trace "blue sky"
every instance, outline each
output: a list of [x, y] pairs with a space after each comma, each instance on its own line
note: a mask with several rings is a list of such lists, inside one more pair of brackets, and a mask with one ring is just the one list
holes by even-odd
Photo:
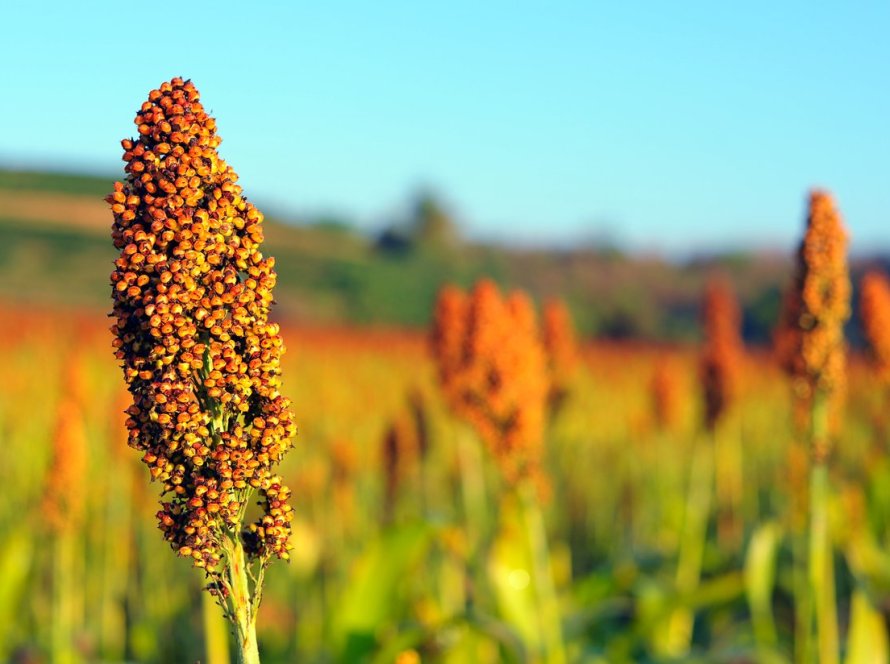
[[0, 163], [121, 173], [119, 139], [134, 134], [133, 116], [150, 89], [177, 74], [193, 79], [218, 122], [223, 155], [239, 173], [248, 195], [262, 204], [298, 212], [339, 214], [370, 228], [401, 213], [414, 192], [426, 186], [440, 193], [471, 235], [521, 242], [568, 243], [606, 236], [634, 248], [672, 252], [752, 246], [792, 247], [802, 227], [806, 190], [819, 185], [834, 191], [858, 251], [890, 247], [890, 4], [886, 2], [625, 2], [453, 2], [445, 3], [243, 3], [19, 3], [6, 7], [0, 78]]

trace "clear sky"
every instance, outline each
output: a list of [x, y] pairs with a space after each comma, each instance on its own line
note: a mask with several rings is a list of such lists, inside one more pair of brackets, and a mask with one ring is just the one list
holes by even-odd
[[193, 79], [218, 122], [223, 156], [234, 166], [252, 200], [304, 213], [336, 213], [370, 228], [399, 213], [421, 186], [439, 191], [470, 234], [516, 241], [566, 242], [608, 236], [634, 248], [679, 251], [765, 245], [791, 248], [801, 230], [806, 189], [818, 185], [834, 191], [857, 250], [890, 249], [890, 2], [751, 1], [747, 2], [451, 2], [173, 3], [9, 2], [4, 5], [4, 35], [0, 43], [0, 163], [121, 173], [119, 139], [135, 134], [132, 118], [149, 90], [177, 74]]

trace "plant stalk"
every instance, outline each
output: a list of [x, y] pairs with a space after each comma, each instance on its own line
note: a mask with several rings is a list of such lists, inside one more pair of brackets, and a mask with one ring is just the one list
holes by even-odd
[[526, 480], [519, 487], [520, 502], [522, 507], [523, 519], [530, 547], [534, 569], [535, 590], [539, 601], [539, 614], [547, 653], [545, 661], [549, 664], [565, 664], [567, 660], [562, 630], [561, 617], [558, 596], [554, 585], [545, 526], [537, 498], [535, 488], [530, 481]]
[[52, 627], [51, 644], [52, 661], [61, 664], [72, 664], [78, 660], [73, 647], [74, 629], [72, 586], [74, 559], [74, 535], [64, 530], [56, 535], [53, 551], [54, 563]]
[[828, 401], [826, 393], [817, 392], [812, 408], [810, 498], [809, 574], [816, 620], [816, 641], [819, 664], [836, 664], [839, 660], [839, 642], [836, 609], [835, 586], [832, 550], [829, 533], [828, 513], [829, 481], [826, 455], [828, 432]]
[[717, 434], [714, 430], [711, 439], [697, 445], [693, 453], [687, 502], [676, 577], [676, 586], [679, 604], [670, 615], [668, 620], [664, 655], [682, 656], [688, 653], [691, 642], [694, 617], [692, 610], [685, 603], [699, 585], [710, 514], [714, 479], [714, 460]]
[[[248, 578], [248, 571], [246, 567], [243, 546], [239, 537], [235, 535], [227, 538], [225, 545], [227, 555], [227, 565], [231, 588], [231, 595], [230, 599], [234, 622], [234, 632], [237, 643], [236, 653], [238, 664], [259, 664], [260, 660], [256, 637], [256, 617], [249, 589]], [[259, 592], [258, 588], [254, 591]]]

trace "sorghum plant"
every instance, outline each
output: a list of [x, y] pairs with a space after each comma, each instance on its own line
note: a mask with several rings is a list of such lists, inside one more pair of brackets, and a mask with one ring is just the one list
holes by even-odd
[[564, 302], [556, 297], [545, 302], [542, 318], [542, 341], [544, 346], [551, 382], [548, 398], [548, 404], [551, 415], [556, 415], [569, 393], [569, 386], [578, 360], [578, 349], [570, 313]]
[[[284, 349], [277, 324], [268, 320], [275, 280], [274, 259], [262, 255], [263, 215], [243, 197], [235, 171], [219, 156], [215, 120], [205, 112], [193, 83], [176, 78], [151, 91], [135, 116], [138, 138], [122, 140], [126, 177], [107, 198], [114, 216], [112, 239], [119, 252], [111, 278], [113, 305], [113, 344], [132, 398], [127, 423], [130, 446], [142, 452], [153, 480], [161, 483], [163, 496], [158, 518], [160, 528], [172, 548], [206, 573], [208, 591], [216, 596], [236, 634], [241, 662], [259, 661], [254, 629], [265, 570], [273, 558], [288, 558], [291, 509], [287, 502], [290, 493], [273, 470], [289, 447], [295, 429], [288, 401], [280, 392], [280, 357]], [[259, 494], [260, 515], [249, 524], [248, 506], [255, 494]]]
[[870, 271], [861, 279], [860, 294], [860, 314], [863, 330], [870, 349], [871, 357], [876, 373], [884, 384], [890, 383], [890, 281], [883, 273], [876, 271]]
[[[704, 295], [702, 311], [704, 342], [700, 360], [700, 378], [704, 404], [704, 423], [710, 440], [697, 441], [692, 460], [683, 529], [680, 544], [676, 580], [677, 591], [682, 597], [692, 594], [700, 582], [705, 544], [707, 538], [715, 484], [717, 489], [718, 535], [725, 549], [738, 550], [741, 537], [741, 520], [739, 516], [742, 491], [740, 444], [737, 437], [728, 435], [718, 426], [724, 418], [736, 392], [742, 349], [739, 307], [729, 286], [721, 279], [708, 282]], [[670, 614], [660, 647], [664, 653], [677, 657], [686, 655], [690, 647], [694, 617], [692, 612], [687, 606], [680, 606]]]
[[737, 550], [742, 536], [743, 452], [738, 433], [725, 426], [718, 430], [739, 393], [744, 346], [741, 336], [741, 310], [731, 287], [725, 279], [715, 278], [709, 282], [705, 291], [702, 311], [704, 340], [700, 363], [702, 389], [704, 400], [704, 420], [713, 440], [715, 460], [715, 485], [717, 490], [718, 536], [728, 550]]
[[663, 432], [676, 432], [680, 425], [684, 404], [685, 390], [677, 361], [663, 354], [656, 360], [650, 380], [649, 387], [653, 417], [657, 428]]
[[543, 660], [557, 664], [565, 661], [558, 602], [552, 579], [546, 535], [538, 502], [539, 492], [548, 488], [541, 470], [546, 406], [549, 384], [545, 355], [531, 302], [523, 293], [515, 292], [504, 299], [493, 281], [481, 280], [468, 296], [450, 286], [442, 290], [436, 306], [432, 336], [433, 352], [445, 396], [453, 411], [472, 425], [488, 447], [510, 490], [518, 499], [533, 562], [536, 595], [539, 606], [541, 630], [538, 644]]
[[66, 395], [59, 405], [52, 443], [52, 456], [46, 479], [42, 505], [43, 519], [53, 534], [78, 530], [83, 517], [85, 498], [82, 478], [87, 472], [86, 454], [87, 446], [82, 410], [74, 399]]
[[[798, 253], [794, 280], [785, 301], [783, 332], [779, 349], [784, 367], [791, 377], [794, 397], [809, 415], [808, 440], [810, 467], [809, 506], [809, 550], [808, 593], [798, 604], [798, 636], [795, 655], [798, 662], [818, 661], [823, 664], [837, 662], [839, 655], [833, 569], [833, 554], [828, 531], [828, 458], [830, 450], [830, 413], [837, 410], [846, 379], [846, 351], [843, 327], [850, 314], [851, 289], [847, 264], [847, 236], [831, 196], [822, 190], [810, 194], [806, 231]], [[815, 612], [816, 650], [811, 650], [812, 616]]]
[[539, 340], [533, 307], [527, 297], [517, 292], [504, 299], [493, 282], [482, 279], [468, 297], [454, 288], [447, 287], [441, 292], [435, 312], [432, 338], [434, 354], [444, 392], [453, 410], [473, 425], [491, 450], [507, 482], [535, 476], [539, 470], [542, 451], [545, 401], [549, 386], [543, 349]]
[[392, 522], [398, 493], [400, 488], [418, 466], [420, 455], [420, 445], [411, 414], [404, 410], [393, 419], [387, 428], [381, 442], [380, 457], [382, 474], [384, 483], [383, 520], [387, 524]]
[[827, 192], [813, 191], [810, 197], [806, 232], [798, 252], [795, 276], [784, 302], [782, 328], [777, 344], [781, 362], [792, 381], [794, 397], [812, 411], [825, 411], [826, 425], [819, 440], [813, 440], [813, 455], [821, 460], [828, 454], [827, 425], [828, 408], [835, 407], [846, 386], [846, 350], [843, 327], [850, 314], [851, 287], [847, 265], [847, 236], [831, 196]]
[[[87, 440], [82, 409], [77, 400], [74, 385], [66, 379], [63, 398], [58, 407], [52, 442], [50, 466], [47, 473], [41, 507], [43, 521], [48, 528], [51, 539], [53, 556], [52, 611], [51, 631], [52, 661], [64, 664], [79, 661], [75, 648], [76, 633], [82, 626], [84, 607], [82, 584], [78, 582], [78, 571], [83, 559], [83, 544], [80, 532], [84, 519], [86, 492], [84, 479], [87, 475]], [[66, 378], [72, 378], [78, 371], [70, 368], [72, 364], [81, 365], [73, 357], [66, 366]]]
[[742, 351], [742, 343], [740, 333], [741, 318], [738, 304], [728, 284], [720, 280], [714, 280], [709, 283], [705, 292], [702, 315], [704, 332], [704, 345], [701, 358], [701, 377], [705, 407], [705, 422], [708, 429], [713, 430], [728, 408], [738, 388], [738, 380]]

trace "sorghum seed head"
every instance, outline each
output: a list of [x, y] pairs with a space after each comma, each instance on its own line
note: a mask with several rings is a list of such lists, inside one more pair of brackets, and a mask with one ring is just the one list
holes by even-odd
[[864, 333], [869, 345], [872, 360], [877, 374], [884, 383], [890, 383], [890, 281], [883, 273], [876, 271], [870, 271], [862, 278], [860, 290], [860, 316]]
[[552, 409], [562, 401], [567, 393], [578, 359], [578, 349], [570, 313], [564, 301], [553, 297], [544, 304], [542, 320], [542, 340], [546, 355], [551, 381], [551, 386], [548, 401]]
[[847, 236], [831, 196], [824, 191], [812, 191], [810, 197], [806, 231], [797, 255], [796, 271], [790, 290], [786, 295], [782, 324], [785, 329], [780, 335], [779, 350], [783, 365], [795, 383], [795, 391], [808, 401], [817, 389], [829, 393], [842, 389], [845, 379], [845, 347], [843, 327], [850, 314], [850, 301], [851, 289], [847, 264]]
[[526, 476], [536, 476], [539, 472], [542, 453], [545, 401], [549, 388], [544, 353], [531, 303], [525, 295], [517, 292], [504, 299], [492, 281], [481, 280], [468, 297], [448, 286], [439, 296], [432, 334], [434, 352], [446, 398], [455, 412], [474, 426], [491, 449], [507, 480], [511, 482]]
[[174, 549], [192, 558], [197, 567], [212, 568], [219, 562], [221, 533], [240, 528], [239, 516], [253, 488], [264, 497], [265, 516], [248, 532], [252, 555], [286, 557], [291, 509], [280, 505], [289, 493], [272, 472], [296, 434], [288, 400], [280, 394], [280, 357], [284, 350], [278, 325], [268, 320], [276, 278], [273, 259], [261, 253], [263, 215], [244, 198], [234, 170], [219, 156], [215, 121], [205, 111], [193, 83], [177, 77], [151, 92], [135, 117], [139, 137], [122, 141], [127, 176], [107, 198], [114, 216], [112, 239], [120, 253], [111, 276], [115, 354], [122, 367], [132, 399], [127, 424], [130, 445], [143, 453], [143, 460], [168, 497], [158, 514], [159, 526]]
[[705, 422], [708, 429], [713, 429], [724, 414], [737, 392], [743, 348], [740, 332], [741, 317], [738, 304], [727, 282], [715, 279], [708, 283], [705, 293], [702, 312], [704, 335], [704, 344], [701, 357], [700, 372], [705, 404]]
[[52, 451], [49, 470], [46, 479], [42, 507], [43, 517], [52, 532], [71, 531], [78, 529], [82, 517], [84, 508], [87, 467], [87, 441], [81, 406], [76, 399], [66, 395], [58, 406], [52, 444]]
[[682, 417], [682, 408], [684, 399], [686, 395], [686, 386], [682, 380], [679, 367], [676, 361], [667, 355], [663, 355], [656, 360], [650, 383], [650, 391], [654, 418], [657, 426], [660, 430], [669, 432], [674, 431], [678, 428]]

